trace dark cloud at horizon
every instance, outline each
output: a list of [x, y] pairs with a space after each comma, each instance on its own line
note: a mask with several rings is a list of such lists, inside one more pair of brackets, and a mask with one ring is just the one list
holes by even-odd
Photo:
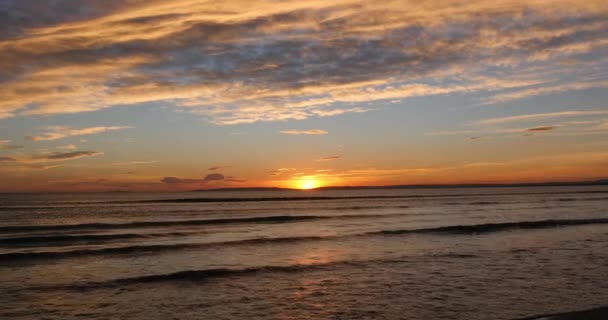
[[162, 178], [160, 182], [167, 184], [186, 184], [203, 183], [201, 184], [207, 183], [224, 181], [227, 182], [246, 182], [246, 179], [239, 179], [232, 176], [225, 176], [219, 173], [213, 173], [211, 174], [207, 174], [204, 178], [200, 179], [192, 179], [186, 178], [186, 179], [170, 176]]
[[225, 177], [223, 174], [217, 173], [213, 173], [205, 176], [206, 177], [202, 180], [205, 182], [214, 181], [221, 181], [225, 179]]
[[162, 183], [171, 184], [183, 183], [184, 180], [176, 177], [164, 177], [161, 181]]

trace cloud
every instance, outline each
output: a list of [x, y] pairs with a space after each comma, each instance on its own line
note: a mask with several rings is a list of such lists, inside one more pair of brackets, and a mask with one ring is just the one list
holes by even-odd
[[96, 134], [123, 129], [132, 128], [128, 126], [113, 126], [105, 127], [107, 126], [93, 127], [75, 129], [69, 126], [53, 126], [47, 128], [42, 134], [33, 136], [27, 136], [26, 139], [33, 141], [51, 141], [73, 136], [87, 135]]
[[76, 151], [72, 152], [56, 152], [50, 153], [27, 157], [0, 157], [0, 163], [6, 163], [11, 170], [17, 169], [26, 170], [45, 170], [61, 166], [58, 162], [73, 160], [86, 157], [101, 155], [102, 153], [94, 151]]
[[608, 120], [604, 120], [597, 123], [597, 125], [592, 129], [601, 130], [608, 130]]
[[521, 90], [495, 95], [485, 100], [488, 103], [493, 103], [504, 102], [512, 100], [521, 99], [533, 96], [553, 94], [566, 92], [576, 90], [583, 90], [597, 88], [608, 88], [608, 81], [589, 81], [591, 82], [572, 83], [550, 86]]
[[504, 117], [493, 118], [476, 121], [475, 124], [482, 125], [500, 124], [502, 123], [513, 122], [532, 121], [543, 120], [551, 118], [568, 117], [590, 116], [595, 115], [608, 115], [608, 110], [586, 110], [582, 111], [566, 111], [545, 113], [529, 114], [520, 115]]
[[228, 168], [231, 166], [214, 166], [207, 169], [210, 171], [214, 171], [219, 170], [224, 168]]
[[85, 157], [101, 155], [102, 153], [94, 151], [76, 151], [72, 152], [64, 152], [66, 153], [59, 152], [55, 152], [48, 154], [37, 156], [32, 159], [34, 160], [57, 161], [69, 160], [74, 159]]
[[132, 166], [137, 165], [152, 164], [157, 162], [158, 161], [150, 160], [134, 160], [132, 161], [118, 162], [112, 163], [112, 165], [117, 166]]
[[341, 156], [329, 156], [321, 158], [320, 158], [315, 161], [331, 161], [336, 160], [341, 158]]
[[58, 164], [49, 165], [47, 164], [41, 164], [23, 163], [25, 164], [21, 164], [18, 166], [22, 169], [37, 170], [46, 170], [62, 166]]
[[327, 131], [318, 129], [315, 129], [311, 130], [287, 130], [281, 131], [279, 132], [283, 134], [294, 135], [324, 135], [328, 133]]
[[216, 173], [206, 175], [203, 179], [185, 179], [174, 177], [164, 177], [160, 182], [167, 184], [187, 184], [202, 183], [206, 183], [216, 181], [238, 182], [242, 182], [240, 180], [233, 177], [226, 178], [223, 174]]
[[224, 175], [222, 174], [216, 173], [212, 173], [214, 174], [210, 174], [206, 175], [204, 179], [203, 180], [204, 182], [217, 181], [221, 181], [225, 179]]
[[191, 179], [182, 179], [175, 177], [163, 177], [165, 178], [161, 179], [161, 182], [167, 184], [175, 184], [190, 183], [194, 183], [201, 182], [201, 180]]
[[381, 6], [370, 0], [310, 1], [231, 1], [161, 0], [153, 1], [131, 0], [90, 1], [68, 0], [41, 2], [5, 0], [0, 15], [0, 88], [0, 118], [19, 116], [87, 112], [118, 106], [162, 103], [203, 117], [210, 122], [223, 125], [332, 116], [370, 111], [364, 104], [383, 100], [390, 101], [435, 95], [462, 94], [493, 94], [484, 102], [497, 103], [531, 96], [607, 87], [601, 56], [608, 41], [608, 10], [603, 0], [509, 0], [505, 2], [482, 0], [464, 2], [456, 0], [431, 1], [422, 6], [416, 1], [384, 1]]
[[0, 140], [0, 150], [10, 150], [21, 149], [25, 147], [21, 145], [16, 145], [9, 143], [12, 141], [8, 140]]
[[275, 170], [274, 170], [269, 173], [270, 176], [278, 176], [284, 173], [294, 171], [297, 169], [295, 168], [279, 168]]
[[531, 132], [548, 131], [553, 130], [557, 127], [553, 126], [543, 126], [541, 127], [537, 127], [526, 129], [527, 132]]
[[[516, 137], [521, 136], [521, 132], [527, 132], [526, 136], [531, 136], [533, 132], [550, 131], [554, 131], [559, 127], [560, 131], [546, 135], [551, 136], [568, 136], [605, 134], [608, 131], [607, 120], [597, 117], [603, 115], [608, 115], [608, 111], [604, 110], [569, 110], [565, 111], [552, 112], [498, 117], [478, 120], [468, 124], [470, 129], [447, 131], [442, 131], [426, 133], [426, 135], [437, 136], [445, 136], [470, 135], [469, 140], [502, 136], [505, 137]], [[565, 120], [557, 122], [547, 125], [540, 123], [535, 127], [509, 126], [513, 124], [540, 122], [555, 118], [565, 118]], [[575, 119], [586, 117], [586, 119]], [[504, 125], [510, 125], [506, 128]]]

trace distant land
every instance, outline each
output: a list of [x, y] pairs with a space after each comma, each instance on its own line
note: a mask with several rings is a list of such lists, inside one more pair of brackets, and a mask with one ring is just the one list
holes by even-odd
[[308, 190], [304, 190], [293, 188], [265, 187], [251, 187], [229, 188], [198, 189], [189, 191], [192, 192], [225, 191], [299, 191], [322, 190], [347, 190], [370, 189], [422, 189], [427, 188], [431, 189], [436, 188], [469, 188], [492, 187], [532, 187], [555, 186], [589, 186], [608, 185], [608, 178], [606, 179], [602, 179], [586, 181], [560, 182], [548, 182], [526, 183], [514, 183], [502, 184], [498, 183], [494, 184], [426, 184], [404, 185], [367, 186], [333, 186], [321, 187]]
[[[513, 187], [536, 187], [559, 186], [608, 186], [608, 177], [602, 179], [582, 181], [560, 182], [515, 183], [502, 184], [500, 183], [490, 184], [423, 184], [401, 185], [367, 186], [328, 186], [304, 190], [296, 188], [266, 187], [247, 187], [197, 189], [186, 191], [175, 191], [175, 193], [188, 192], [219, 192], [258, 191], [303, 191], [326, 190], [352, 190], [375, 189], [421, 189], [476, 188]], [[70, 191], [66, 192], [60, 191], [17, 192], [0, 192], [0, 194], [42, 193], [138, 193], [140, 191], [118, 190], [109, 190], [107, 191], [88, 191], [76, 192]], [[162, 191], [154, 192], [150, 193], [172, 193], [172, 191]]]

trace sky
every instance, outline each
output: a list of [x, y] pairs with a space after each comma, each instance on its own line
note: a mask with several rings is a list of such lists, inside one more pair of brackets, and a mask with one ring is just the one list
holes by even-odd
[[304, 188], [356, 185], [495, 183], [590, 180], [608, 177], [608, 7], [604, 0], [450, 0], [382, 1], [340, 0], [307, 1], [89, 0], [0, 0], [0, 192], [55, 191], [172, 191], [232, 187], [281, 187]]

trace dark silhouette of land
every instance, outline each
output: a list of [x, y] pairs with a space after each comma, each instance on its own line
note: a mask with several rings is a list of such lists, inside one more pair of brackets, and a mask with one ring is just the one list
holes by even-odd
[[[481, 188], [504, 187], [537, 187], [560, 186], [597, 186], [608, 185], [608, 178], [606, 179], [602, 179], [587, 181], [559, 182], [518, 183], [514, 183], [502, 184], [498, 183], [494, 184], [425, 184], [403, 185], [368, 186], [330, 186], [316, 188], [312, 190], [347, 190], [370, 189], [422, 189], [426, 188], [430, 189], [439, 188]], [[223, 188], [201, 189], [192, 190], [191, 192], [220, 191], [278, 191], [301, 190], [299, 189], [272, 187], [243, 187], [239, 188]]]

